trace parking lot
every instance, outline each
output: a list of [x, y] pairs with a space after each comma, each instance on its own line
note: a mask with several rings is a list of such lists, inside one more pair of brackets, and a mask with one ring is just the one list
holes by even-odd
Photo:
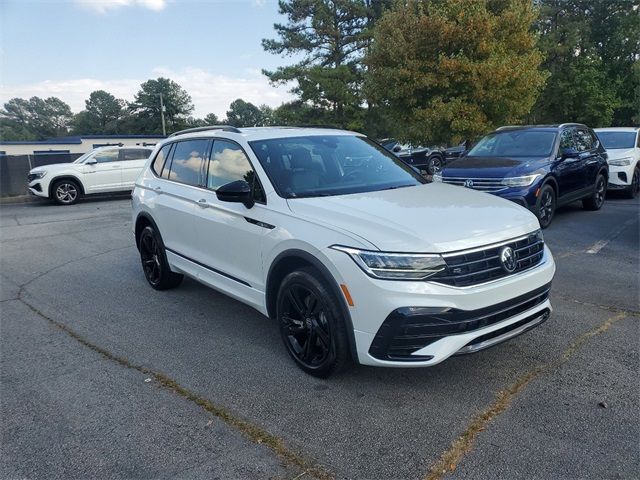
[[578, 203], [561, 209], [544, 236], [556, 259], [558, 269], [552, 291], [553, 315], [544, 325], [506, 343], [474, 355], [455, 357], [430, 369], [382, 369], [358, 366], [324, 381], [306, 375], [288, 358], [274, 323], [246, 306], [188, 279], [177, 290], [154, 292], [144, 280], [132, 235], [129, 198], [89, 200], [67, 208], [39, 202], [1, 206], [1, 296], [2, 478], [131, 478], [135, 477], [230, 478], [636, 478], [640, 470], [639, 333], [639, 201], [609, 198], [600, 212], [586, 212]]

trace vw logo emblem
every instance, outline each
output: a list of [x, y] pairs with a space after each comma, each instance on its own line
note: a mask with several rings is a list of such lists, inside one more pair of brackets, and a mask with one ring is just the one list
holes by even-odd
[[466, 179], [463, 184], [464, 187], [469, 188], [473, 188], [474, 182], [473, 184], [473, 180], [469, 179]]
[[515, 272], [516, 266], [516, 260], [514, 252], [512, 248], [507, 246], [501, 250], [500, 255], [500, 260], [503, 268], [506, 272], [511, 273]]

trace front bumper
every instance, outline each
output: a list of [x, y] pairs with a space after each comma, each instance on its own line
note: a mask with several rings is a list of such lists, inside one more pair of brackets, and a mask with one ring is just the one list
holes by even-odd
[[632, 164], [628, 166], [609, 166], [609, 175], [608, 188], [612, 190], [620, 189], [624, 189], [630, 186], [632, 181], [635, 166], [636, 165]]
[[[548, 295], [548, 289], [555, 272], [555, 263], [546, 245], [541, 263], [535, 267], [488, 283], [467, 287], [453, 287], [432, 282], [394, 281], [378, 280], [366, 276], [349, 256], [341, 252], [329, 249], [325, 251], [342, 276], [341, 280], [348, 288], [354, 303], [350, 310], [359, 362], [366, 365], [409, 367], [431, 366], [441, 362], [452, 355], [477, 351], [513, 337], [546, 320], [552, 310]], [[399, 310], [420, 312], [442, 317], [439, 325], [428, 325], [425, 334], [431, 337], [424, 344], [416, 343], [401, 356], [399, 349], [390, 353], [384, 346], [380, 347], [380, 333], [389, 317]], [[542, 292], [546, 287], [547, 293], [534, 302], [522, 304], [521, 308], [512, 311], [505, 307], [510, 303], [518, 303], [526, 297], [535, 296], [535, 292]], [[459, 321], [454, 325], [446, 325], [455, 316]]]
[[28, 190], [30, 194], [41, 197], [48, 198], [48, 184], [43, 183], [43, 179], [37, 179], [28, 183]]

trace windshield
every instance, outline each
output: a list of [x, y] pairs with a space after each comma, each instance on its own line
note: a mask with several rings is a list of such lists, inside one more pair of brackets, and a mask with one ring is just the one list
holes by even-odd
[[288, 198], [327, 196], [391, 189], [418, 185], [427, 182], [410, 167], [390, 153], [366, 138], [352, 135], [323, 135], [263, 140], [250, 142], [251, 147], [265, 170], [279, 195]]
[[91, 151], [86, 153], [81, 156], [73, 162], [71, 163], [78, 164], [84, 162], [93, 152], [93, 150]]
[[517, 157], [522, 156], [547, 156], [551, 154], [556, 136], [555, 132], [547, 131], [525, 130], [511, 130], [513, 131], [498, 132], [487, 135], [480, 140], [469, 152], [467, 156]]
[[608, 131], [606, 132], [596, 132], [605, 149], [627, 149], [634, 148], [636, 132], [612, 131]]

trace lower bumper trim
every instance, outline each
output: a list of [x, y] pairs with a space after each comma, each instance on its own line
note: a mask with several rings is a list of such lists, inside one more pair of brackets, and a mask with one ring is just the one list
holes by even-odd
[[476, 338], [456, 352], [455, 355], [470, 354], [486, 349], [520, 335], [533, 328], [545, 322], [549, 317], [551, 312], [548, 308], [544, 310], [513, 324], [485, 335]]

